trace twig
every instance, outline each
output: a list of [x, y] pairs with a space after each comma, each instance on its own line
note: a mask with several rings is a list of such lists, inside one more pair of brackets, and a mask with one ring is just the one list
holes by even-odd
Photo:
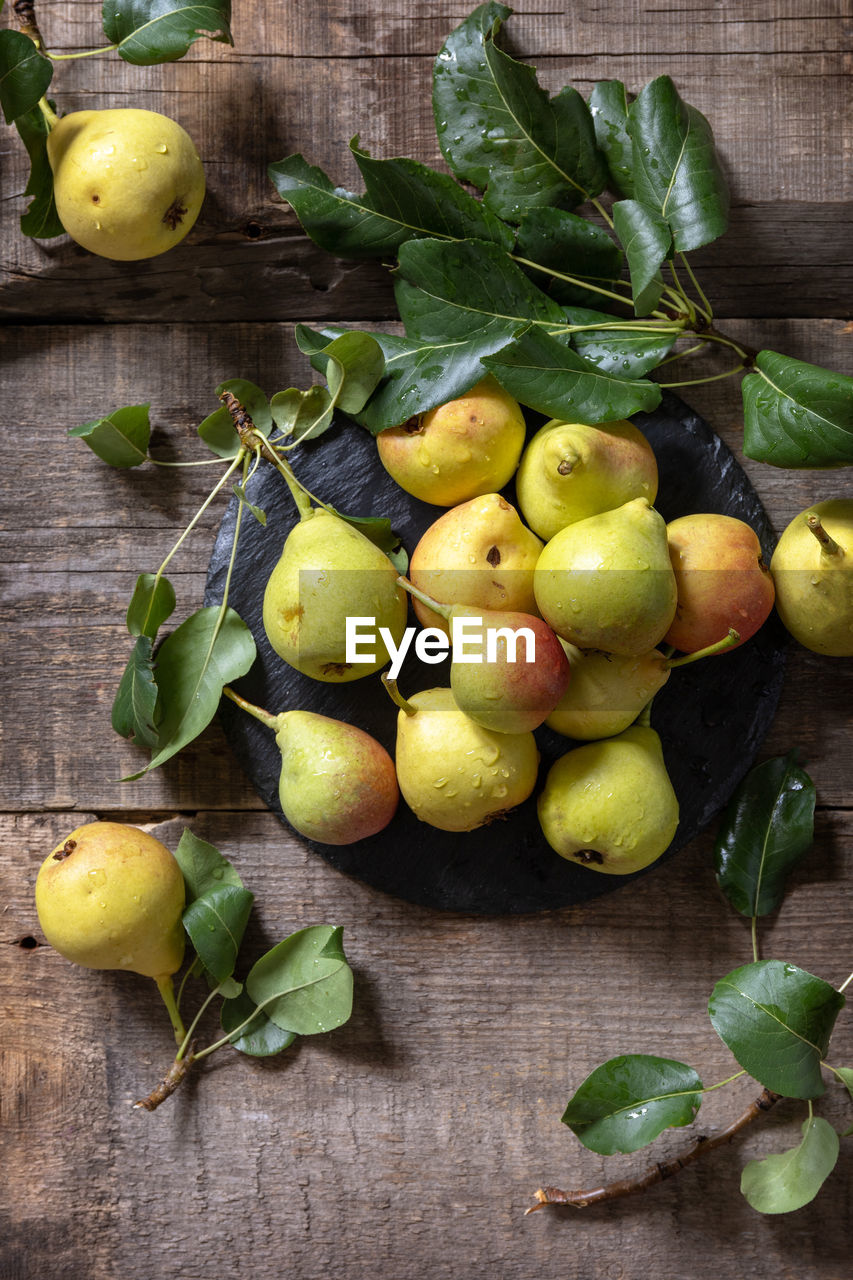
[[733, 1123], [713, 1138], [700, 1137], [692, 1147], [679, 1157], [671, 1161], [658, 1163], [639, 1176], [622, 1179], [585, 1191], [565, 1191], [552, 1187], [539, 1188], [535, 1194], [537, 1202], [525, 1211], [526, 1215], [549, 1205], [568, 1205], [581, 1208], [645, 1191], [650, 1187], [665, 1180], [690, 1164], [701, 1155], [729, 1142], [745, 1127], [761, 1114], [770, 1110], [782, 1097], [765, 1088], [761, 1094]]
[[162, 1081], [146, 1098], [136, 1101], [133, 1105], [133, 1109], [144, 1109], [148, 1111], [153, 1111], [173, 1093], [180, 1085], [188, 1073], [194, 1061], [194, 1054], [191, 1047], [189, 1052], [182, 1058], [176, 1059]]

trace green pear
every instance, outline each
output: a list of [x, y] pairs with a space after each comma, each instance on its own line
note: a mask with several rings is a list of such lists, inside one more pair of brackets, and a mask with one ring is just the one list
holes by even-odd
[[836, 499], [818, 502], [798, 515], [783, 531], [772, 557], [770, 567], [775, 587], [777, 611], [785, 627], [801, 645], [814, 652], [829, 656], [853, 656], [853, 499]]
[[569, 662], [560, 640], [541, 618], [517, 611], [489, 610], [457, 604], [447, 605], [435, 601], [401, 577], [400, 581], [410, 593], [444, 618], [450, 625], [452, 642], [450, 684], [457, 706], [476, 723], [500, 733], [524, 733], [538, 727], [566, 690], [570, 673]]
[[159, 840], [135, 827], [111, 822], [92, 822], [76, 829], [47, 856], [39, 871], [35, 887], [35, 901], [40, 924], [48, 942], [67, 959], [87, 968], [129, 970], [155, 979], [161, 986], [182, 966], [185, 942], [182, 918], [185, 902], [185, 883], [176, 858]]
[[328, 845], [347, 845], [382, 831], [394, 816], [399, 798], [395, 767], [390, 755], [374, 737], [355, 725], [305, 710], [293, 710], [273, 715], [247, 701], [227, 686], [224, 692], [235, 703], [274, 731], [281, 756], [279, 799], [285, 819], [302, 836]]
[[645, 498], [636, 498], [620, 507], [567, 525], [545, 544], [534, 571], [534, 590], [539, 611], [555, 632], [580, 649], [597, 649], [628, 656], [639, 656], [650, 651], [662, 640], [674, 617], [677, 600], [676, 582], [668, 552], [665, 521]]
[[572, 674], [567, 689], [546, 720], [547, 726], [564, 735], [584, 742], [614, 736], [633, 724], [644, 708], [670, 677], [670, 669], [664, 654], [657, 650], [635, 657], [607, 653], [600, 651], [582, 651], [564, 642]]
[[448, 507], [503, 487], [515, 473], [525, 439], [526, 423], [519, 404], [491, 375], [487, 375], [464, 395], [379, 433], [376, 439], [380, 459], [385, 469], [404, 490], [422, 501]]
[[407, 700], [394, 697], [401, 705], [397, 720], [396, 766], [401, 795], [419, 820], [444, 831], [463, 832], [477, 829], [526, 800], [535, 787], [540, 756], [532, 733], [498, 733], [480, 726], [457, 707], [451, 688], [434, 688], [416, 694]]
[[[492, 492], [458, 505], [443, 514], [422, 535], [410, 558], [409, 578], [418, 589], [448, 604], [464, 604], [491, 609], [506, 609], [530, 613], [537, 613], [533, 589], [533, 572], [543, 545], [542, 541], [524, 525], [516, 509], [499, 494]], [[449, 632], [446, 620], [415, 598], [414, 612], [423, 626], [434, 626]]]
[[648, 866], [663, 854], [675, 835], [679, 817], [678, 801], [666, 769], [659, 737], [652, 728], [635, 724], [614, 737], [573, 748], [555, 762], [549, 772], [538, 803], [539, 821], [546, 840], [560, 856], [607, 875], [625, 875]]
[[634, 498], [643, 497], [653, 504], [657, 494], [658, 470], [655, 455], [645, 436], [629, 420], [616, 421], [595, 426], [552, 420], [540, 429], [525, 448], [515, 480], [518, 503], [525, 521], [541, 538], [548, 540], [568, 524], [623, 505]]
[[180, 242], [196, 221], [205, 195], [205, 173], [191, 138], [174, 120], [155, 112], [135, 108], [78, 111], [61, 117], [47, 134], [47, 155], [54, 177], [54, 193], [58, 215], [69, 236], [90, 252], [114, 260], [139, 260], [157, 256]]
[[327, 682], [347, 682], [375, 672], [390, 660], [385, 644], [377, 640], [373, 661], [348, 662], [346, 656], [346, 618], [360, 616], [374, 619], [376, 629], [387, 627], [398, 646], [407, 623], [407, 597], [397, 582], [397, 571], [388, 557], [362, 533], [337, 515], [322, 508], [308, 508], [287, 536], [280, 558], [267, 581], [263, 602], [263, 623], [271, 646], [290, 666], [315, 679]]

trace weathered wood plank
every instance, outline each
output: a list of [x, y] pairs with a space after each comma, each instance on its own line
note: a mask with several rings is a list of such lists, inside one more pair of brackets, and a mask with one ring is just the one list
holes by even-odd
[[[603, 1159], [583, 1150], [558, 1120], [569, 1095], [593, 1066], [620, 1052], [658, 1052], [695, 1064], [708, 1085], [731, 1075], [732, 1060], [707, 1023], [705, 1003], [713, 981], [750, 956], [748, 923], [733, 914], [714, 887], [707, 842], [641, 881], [590, 906], [530, 917], [479, 920], [429, 913], [377, 896], [278, 835], [270, 815], [220, 814], [187, 819], [155, 829], [172, 847], [184, 822], [228, 853], [258, 897], [248, 945], [257, 951], [293, 928], [327, 919], [342, 923], [358, 986], [353, 1020], [331, 1036], [305, 1041], [278, 1060], [251, 1063], [228, 1051], [152, 1116], [131, 1111], [128, 1104], [157, 1081], [173, 1050], [168, 1022], [147, 979], [74, 970], [46, 946], [21, 947], [20, 939], [41, 937], [31, 902], [31, 883], [43, 855], [80, 817], [78, 813], [0, 820], [3, 846], [18, 851], [0, 870], [3, 1005], [7, 1011], [1, 1083], [14, 1189], [5, 1244], [10, 1276], [31, 1280], [48, 1259], [76, 1278], [86, 1255], [92, 1280], [148, 1280], [181, 1260], [183, 1270], [231, 1275], [234, 1250], [251, 1257], [254, 1275], [278, 1275], [282, 1256], [300, 1280], [335, 1274], [357, 1280], [368, 1271], [397, 1280], [500, 1275], [507, 1280], [593, 1276], [632, 1257], [654, 1258], [661, 1276], [704, 1280], [790, 1271], [811, 1280], [842, 1274], [851, 1226], [851, 1204], [843, 1171], [829, 1182], [817, 1201], [784, 1224], [754, 1214], [738, 1196], [739, 1171], [747, 1160], [793, 1144], [803, 1108], [789, 1102], [741, 1139], [636, 1201], [577, 1216], [522, 1214], [541, 1182], [585, 1186], [647, 1168], [651, 1153]], [[850, 814], [819, 819], [817, 843], [782, 911], [762, 930], [766, 950], [840, 983], [850, 959], [838, 954], [849, 929]], [[706, 1097], [697, 1130], [711, 1135], [753, 1099], [755, 1083], [740, 1082]], [[850, 1101], [838, 1085], [816, 1104], [838, 1126], [846, 1125]], [[690, 1130], [664, 1135], [650, 1159], [671, 1157], [691, 1144]], [[840, 1022], [832, 1060], [850, 1061], [850, 1019]]]

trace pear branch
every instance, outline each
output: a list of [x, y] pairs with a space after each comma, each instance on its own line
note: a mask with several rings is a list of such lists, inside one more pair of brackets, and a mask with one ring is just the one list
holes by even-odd
[[577, 1208], [583, 1208], [644, 1191], [656, 1184], [664, 1181], [692, 1163], [702, 1155], [730, 1142], [746, 1127], [760, 1115], [770, 1110], [780, 1100], [780, 1096], [765, 1088], [759, 1097], [734, 1121], [724, 1130], [713, 1138], [699, 1137], [693, 1146], [680, 1156], [670, 1161], [657, 1163], [640, 1175], [615, 1181], [589, 1190], [564, 1191], [553, 1187], [540, 1187], [535, 1194], [537, 1203], [525, 1210], [526, 1215], [549, 1205], [567, 1205]]
[[153, 1111], [173, 1093], [175, 1092], [187, 1075], [195, 1059], [192, 1049], [182, 1059], [176, 1059], [159, 1085], [145, 1098], [136, 1101], [133, 1105], [133, 1109], [144, 1109], [148, 1111]]

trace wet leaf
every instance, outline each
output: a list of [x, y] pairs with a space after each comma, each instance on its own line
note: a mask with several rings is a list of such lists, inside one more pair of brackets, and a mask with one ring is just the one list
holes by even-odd
[[787, 875], [812, 846], [814, 831], [815, 788], [809, 776], [796, 764], [794, 752], [785, 757], [769, 760], [753, 768], [733, 794], [717, 836], [714, 852], [717, 882], [735, 909], [745, 916], [762, 916], [774, 911], [783, 900]]
[[[559, 302], [591, 306], [602, 306], [602, 295], [583, 285], [565, 280], [560, 276], [570, 276], [601, 289], [612, 290], [621, 273], [623, 257], [619, 247], [605, 230], [574, 213], [556, 208], [547, 207], [527, 211], [518, 229], [516, 255], [528, 260], [525, 270], [536, 285]], [[534, 269], [529, 263], [535, 263], [547, 270]]]
[[[230, 1042], [235, 1049], [250, 1056], [263, 1057], [272, 1056], [289, 1047], [296, 1038], [295, 1033], [280, 1028], [268, 1018], [263, 1011], [257, 1011], [257, 1006], [243, 990], [236, 998], [226, 999], [221, 1007], [220, 1016], [223, 1031], [233, 1033]], [[251, 1018], [247, 1025], [243, 1025]]]
[[367, 332], [355, 330], [347, 330], [331, 340], [322, 337], [322, 345], [318, 345], [318, 334], [306, 326], [296, 325], [293, 331], [297, 344], [304, 353], [310, 356], [312, 366], [326, 378], [332, 405], [349, 414], [356, 414], [362, 409], [382, 377], [385, 361], [381, 345]]
[[764, 1159], [751, 1161], [744, 1168], [741, 1179], [741, 1191], [753, 1209], [766, 1214], [775, 1214], [795, 1211], [812, 1201], [835, 1166], [839, 1152], [839, 1137], [828, 1121], [818, 1117], [809, 1117], [802, 1124], [802, 1140], [798, 1146], [783, 1153], [770, 1155]]
[[117, 409], [107, 416], [70, 429], [67, 433], [69, 437], [83, 440], [100, 459], [117, 468], [131, 468], [140, 465], [148, 460], [148, 446], [150, 438], [149, 403]]
[[147, 65], [177, 60], [183, 57], [196, 39], [203, 37], [233, 45], [230, 29], [230, 0], [199, 0], [195, 3], [188, 3], [184, 0], [103, 0], [103, 29], [109, 41], [116, 45], [119, 56], [129, 63]]
[[185, 880], [187, 905], [199, 897], [224, 885], [242, 888], [243, 883], [233, 866], [215, 847], [194, 834], [189, 828], [184, 828], [175, 853]]
[[666, 1128], [684, 1126], [692, 1122], [701, 1105], [703, 1084], [693, 1069], [677, 1061], [646, 1055], [624, 1055], [610, 1060], [594, 1070], [581, 1085], [568, 1104], [562, 1119], [587, 1148], [604, 1155], [633, 1152], [653, 1141]]
[[634, 193], [632, 142], [627, 130], [628, 112], [631, 100], [622, 82], [618, 80], [596, 82], [588, 100], [598, 146], [606, 160], [609, 177], [608, 185], [615, 194], [630, 199]]
[[39, 101], [45, 94], [51, 82], [53, 71], [51, 61], [39, 51], [33, 41], [25, 33], [4, 28], [0, 33], [0, 102], [6, 123], [9, 124], [36, 108]]
[[743, 378], [742, 389], [744, 408], [744, 451], [748, 457], [779, 467], [804, 469], [842, 466], [853, 463], [853, 378], [770, 351], [762, 351], [756, 356], [755, 371]]
[[239, 949], [255, 896], [244, 888], [229, 884], [220, 884], [195, 898], [186, 908], [183, 914], [183, 924], [197, 955], [208, 973], [220, 984], [233, 974]]
[[714, 1028], [742, 1067], [765, 1087], [783, 1096], [814, 1099], [825, 1091], [820, 1064], [826, 1053], [836, 1018], [845, 1001], [844, 996], [824, 981], [791, 964], [769, 959], [735, 969], [715, 985], [709, 1001], [709, 1014]]
[[245, 985], [247, 993], [277, 1026], [304, 1035], [321, 1033], [342, 1025], [350, 1016], [352, 1005], [352, 975], [342, 948], [342, 929], [324, 925], [305, 928], [285, 939], [259, 959], [249, 973]]
[[663, 286], [660, 269], [672, 246], [672, 235], [667, 221], [652, 209], [636, 200], [625, 200], [614, 205], [613, 212], [615, 230], [625, 250], [630, 274], [636, 316], [645, 316], [656, 307], [661, 297]]
[[46, 141], [49, 130], [47, 122], [40, 109], [35, 108], [15, 119], [15, 125], [29, 155], [31, 168], [24, 196], [32, 198], [26, 212], [21, 216], [20, 223], [22, 233], [32, 238], [49, 239], [64, 234], [64, 228], [57, 214], [54, 197], [53, 176], [46, 151]]
[[641, 378], [658, 366], [673, 346], [678, 335], [674, 332], [657, 331], [652, 327], [646, 332], [641, 327], [631, 330], [606, 327], [614, 322], [614, 318], [605, 313], [587, 309], [567, 307], [564, 312], [571, 325], [604, 326], [570, 334], [572, 345], [584, 359], [603, 372], [611, 373], [621, 378]]

